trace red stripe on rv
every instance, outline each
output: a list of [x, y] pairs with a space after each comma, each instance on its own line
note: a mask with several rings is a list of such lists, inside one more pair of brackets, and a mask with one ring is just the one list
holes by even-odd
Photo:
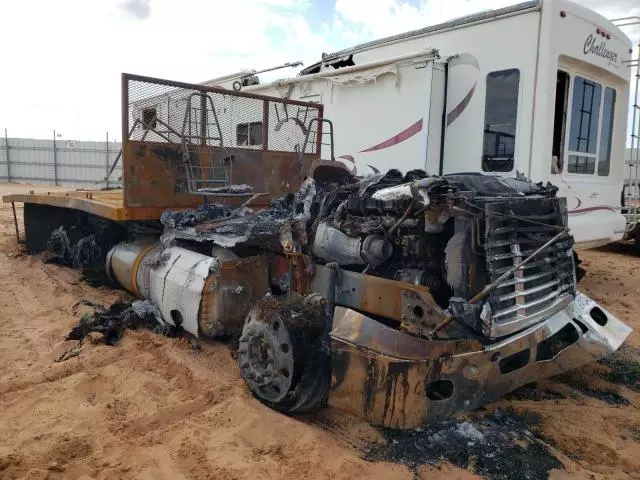
[[423, 120], [421, 119], [403, 131], [392, 137], [378, 144], [366, 149], [361, 151], [360, 153], [364, 153], [384, 149], [396, 145], [410, 138], [415, 135], [422, 130], [423, 126]]
[[475, 82], [470, 90], [462, 100], [453, 110], [448, 113], [447, 118], [447, 126], [454, 122], [463, 112], [471, 100], [474, 94], [476, 86]]
[[575, 214], [588, 213], [588, 212], [604, 210], [615, 212], [618, 210], [614, 208], [609, 206], [597, 206], [595, 207], [591, 207], [580, 209], [575, 209], [568, 212], [570, 214]]

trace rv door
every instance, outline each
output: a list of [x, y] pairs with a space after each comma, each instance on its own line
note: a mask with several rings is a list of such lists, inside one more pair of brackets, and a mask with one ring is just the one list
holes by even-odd
[[620, 116], [620, 103], [626, 100], [619, 95], [619, 86], [609, 79], [588, 74], [576, 69], [562, 68], [558, 70], [555, 106], [551, 174], [561, 174], [561, 193], [567, 197], [572, 233], [580, 245], [601, 244], [621, 236], [624, 226], [617, 211], [620, 197], [620, 187], [616, 172], [618, 168], [611, 152], [616, 133], [614, 125], [623, 123], [625, 119]]

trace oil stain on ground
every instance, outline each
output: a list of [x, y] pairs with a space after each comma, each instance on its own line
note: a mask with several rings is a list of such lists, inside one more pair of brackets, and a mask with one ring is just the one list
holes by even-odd
[[387, 461], [406, 465], [413, 471], [417, 479], [419, 466], [427, 464], [436, 464], [447, 461], [461, 468], [468, 469], [490, 480], [547, 480], [551, 470], [563, 468], [562, 463], [551, 453], [538, 430], [541, 420], [538, 414], [532, 413], [518, 414], [511, 410], [496, 409], [493, 413], [480, 417], [463, 421], [446, 421], [409, 431], [382, 429], [382, 434], [387, 440], [387, 445], [373, 445], [365, 450], [365, 459], [373, 461]]

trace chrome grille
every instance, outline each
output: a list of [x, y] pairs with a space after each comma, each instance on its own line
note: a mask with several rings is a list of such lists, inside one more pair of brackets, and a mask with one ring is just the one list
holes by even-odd
[[[523, 267], [502, 282], [488, 297], [490, 312], [485, 311], [483, 317], [483, 333], [492, 338], [498, 338], [527, 328], [567, 305], [572, 299], [575, 292], [575, 271], [572, 246], [573, 238], [568, 235], [557, 240]], [[489, 282], [496, 280], [499, 276], [520, 263], [560, 232], [559, 228], [567, 225], [566, 199], [562, 198], [528, 198], [492, 201], [485, 204], [486, 221], [485, 230], [486, 234], [485, 249]]]

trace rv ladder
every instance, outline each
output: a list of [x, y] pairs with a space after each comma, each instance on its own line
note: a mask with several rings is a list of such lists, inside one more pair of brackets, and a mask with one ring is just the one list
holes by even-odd
[[631, 143], [630, 154], [626, 163], [629, 168], [629, 174], [624, 186], [623, 211], [625, 212], [627, 220], [627, 233], [638, 237], [637, 227], [640, 220], [640, 42], [638, 45], [638, 57], [629, 64], [635, 67], [635, 87], [632, 108], [632, 120], [630, 138]]

